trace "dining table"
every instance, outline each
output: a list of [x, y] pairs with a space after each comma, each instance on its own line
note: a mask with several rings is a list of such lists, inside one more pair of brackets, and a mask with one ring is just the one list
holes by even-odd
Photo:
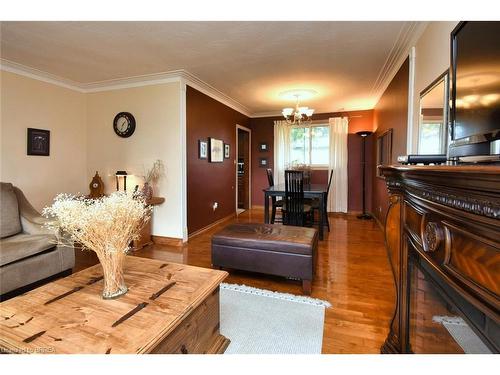
[[[324, 216], [325, 208], [327, 204], [326, 199], [327, 199], [328, 185], [326, 184], [306, 184], [303, 186], [304, 192], [304, 198], [319, 199], [319, 214], [318, 229], [319, 239], [323, 241], [324, 231], [324, 223], [325, 219]], [[267, 225], [270, 223], [269, 201], [271, 197], [285, 197], [285, 184], [280, 184], [263, 189], [264, 193], [264, 221]]]

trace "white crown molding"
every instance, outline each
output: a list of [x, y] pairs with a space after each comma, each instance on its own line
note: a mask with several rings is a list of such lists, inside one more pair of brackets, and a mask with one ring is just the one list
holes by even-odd
[[274, 111], [259, 112], [251, 113], [253, 114], [249, 117], [254, 118], [269, 117], [273, 117], [282, 116], [282, 112], [278, 110]]
[[182, 70], [175, 70], [173, 71], [165, 72], [145, 75], [135, 76], [123, 78], [101, 81], [83, 84], [80, 84], [85, 93], [92, 93], [124, 89], [161, 84], [176, 82], [180, 82], [182, 77]]
[[248, 117], [254, 117], [249, 108], [228, 96], [189, 72], [182, 70], [182, 76], [185, 80], [187, 85], [207, 95], [233, 109], [243, 114]]
[[377, 78], [372, 88], [372, 93], [376, 99], [375, 103], [377, 103], [382, 95], [389, 85], [403, 63], [409, 55], [409, 51], [416, 43], [429, 23], [427, 22], [406, 22], [404, 26], [401, 29], [397, 39], [392, 48], [384, 64], [381, 69]]
[[62, 87], [82, 93], [91, 93], [123, 89], [176, 82], [182, 82], [205, 94], [227, 106], [249, 117], [253, 116], [249, 109], [237, 101], [228, 96], [186, 70], [177, 70], [166, 72], [103, 81], [88, 83], [79, 83], [36, 69], [4, 59], [0, 59], [0, 70], [2, 70]]
[[0, 70], [9, 72], [30, 78], [41, 81], [61, 87], [69, 89], [83, 93], [85, 92], [79, 83], [58, 76], [33, 68], [4, 59], [0, 57]]

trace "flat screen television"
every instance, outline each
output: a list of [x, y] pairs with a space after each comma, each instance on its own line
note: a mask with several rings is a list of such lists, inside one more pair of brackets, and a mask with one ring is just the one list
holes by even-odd
[[450, 113], [450, 135], [449, 154], [450, 158], [475, 161], [500, 159], [500, 22], [460, 22], [451, 34], [451, 63], [450, 74], [451, 78]]

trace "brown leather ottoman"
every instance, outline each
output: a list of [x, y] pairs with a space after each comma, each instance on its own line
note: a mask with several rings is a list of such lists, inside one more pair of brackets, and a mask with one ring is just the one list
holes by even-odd
[[311, 283], [313, 279], [318, 240], [318, 234], [316, 229], [300, 227], [254, 223], [239, 223], [229, 225], [212, 237], [212, 265], [219, 268], [223, 267], [274, 275], [301, 279], [304, 294], [311, 294]]

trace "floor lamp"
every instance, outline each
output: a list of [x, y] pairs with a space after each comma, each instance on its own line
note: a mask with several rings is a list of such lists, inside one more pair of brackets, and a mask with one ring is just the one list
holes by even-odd
[[373, 217], [368, 213], [366, 211], [365, 201], [366, 193], [365, 172], [366, 168], [366, 137], [374, 133], [370, 131], [361, 131], [356, 133], [357, 135], [361, 136], [362, 140], [362, 210], [363, 210], [362, 214], [357, 216], [358, 219], [369, 220]]

